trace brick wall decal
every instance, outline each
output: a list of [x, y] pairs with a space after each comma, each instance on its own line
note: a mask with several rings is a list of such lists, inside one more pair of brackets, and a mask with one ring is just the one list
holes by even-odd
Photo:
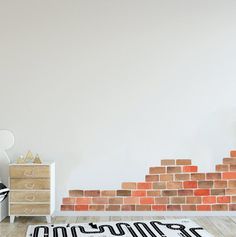
[[68, 197], [63, 198], [61, 209], [63, 211], [236, 211], [236, 151], [230, 151], [230, 158], [224, 158], [222, 164], [217, 164], [215, 168], [215, 172], [207, 173], [200, 173], [197, 166], [193, 165], [190, 159], [177, 159], [161, 160], [161, 166], [153, 167], [149, 167], [149, 173], [145, 176], [145, 180], [140, 182], [122, 182], [120, 190], [70, 190]]

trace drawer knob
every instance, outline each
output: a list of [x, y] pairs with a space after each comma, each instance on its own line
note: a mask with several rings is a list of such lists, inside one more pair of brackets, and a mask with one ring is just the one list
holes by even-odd
[[29, 184], [25, 184], [25, 188], [28, 189], [33, 189], [35, 185], [34, 183], [27, 183]]
[[35, 196], [33, 195], [31, 196], [27, 196], [26, 195], [25, 200], [30, 201], [34, 201], [35, 200]]
[[29, 209], [31, 208], [25, 208], [24, 211], [25, 214], [29, 214], [33, 213], [33, 208]]
[[34, 175], [33, 170], [29, 171], [25, 170], [24, 172], [24, 176], [28, 177], [32, 177]]

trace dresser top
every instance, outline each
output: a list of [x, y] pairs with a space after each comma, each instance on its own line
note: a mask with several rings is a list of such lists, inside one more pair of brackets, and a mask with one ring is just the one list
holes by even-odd
[[20, 167], [20, 165], [25, 166], [36, 166], [51, 165], [56, 163], [53, 161], [44, 161], [44, 162], [40, 164], [34, 163], [21, 163], [19, 164], [15, 162], [10, 163], [9, 165], [11, 166], [15, 165], [19, 165]]

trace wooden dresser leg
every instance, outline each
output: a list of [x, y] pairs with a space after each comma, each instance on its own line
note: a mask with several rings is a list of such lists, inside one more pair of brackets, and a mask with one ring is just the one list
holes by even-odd
[[46, 216], [47, 223], [51, 223], [51, 216]]
[[14, 223], [15, 216], [11, 215], [10, 218], [10, 223]]

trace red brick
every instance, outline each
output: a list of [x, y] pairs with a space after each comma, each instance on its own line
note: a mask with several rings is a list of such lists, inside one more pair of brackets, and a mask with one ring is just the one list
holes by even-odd
[[175, 160], [173, 159], [163, 159], [165, 160], [161, 160], [161, 164], [162, 166], [169, 165], [175, 165]]
[[122, 205], [121, 208], [122, 211], [135, 211], [135, 205]]
[[167, 169], [167, 173], [181, 173], [182, 171], [181, 167], [177, 166], [168, 166]]
[[181, 211], [181, 205], [167, 205], [167, 211]]
[[100, 195], [100, 190], [85, 190], [84, 193], [85, 191], [84, 195], [87, 197], [101, 196]]
[[120, 205], [107, 205], [105, 209], [107, 210], [105, 211], [120, 211]]
[[228, 205], [226, 204], [214, 204], [216, 205], [212, 205], [212, 211], [228, 211]]
[[132, 192], [132, 196], [138, 196], [136, 197], [146, 196], [147, 193], [146, 190], [133, 190]]
[[163, 190], [162, 192], [162, 196], [177, 196], [177, 190]]
[[149, 170], [149, 174], [155, 174], [166, 173], [166, 167], [161, 166], [159, 167], [150, 167]]
[[225, 192], [226, 195], [236, 195], [236, 189], [226, 189]]
[[220, 171], [218, 172], [224, 171], [228, 171], [229, 170], [229, 166], [227, 165], [218, 164], [217, 166], [216, 164], [216, 171]]
[[123, 182], [122, 185], [122, 189], [126, 190], [125, 189], [131, 190], [129, 189], [136, 189], [136, 183], [134, 182]]
[[108, 204], [109, 202], [108, 203], [108, 198], [100, 197], [96, 198], [93, 198], [92, 201], [93, 204]]
[[124, 204], [135, 205], [135, 204], [139, 204], [139, 198], [137, 197], [125, 197], [124, 200]]
[[182, 211], [196, 211], [196, 205], [182, 205]]
[[223, 175], [223, 179], [236, 179], [236, 172], [224, 172]]
[[191, 176], [191, 180], [205, 180], [205, 173], [192, 173]]
[[228, 183], [228, 187], [231, 188], [236, 188], [236, 180], [229, 180]]
[[223, 164], [231, 164], [236, 165], [236, 158], [224, 158], [223, 160]]
[[167, 197], [159, 197], [155, 198], [155, 204], [169, 204], [169, 198]]
[[161, 194], [160, 190], [147, 190], [147, 196], [160, 196], [160, 192]]
[[212, 188], [213, 186], [213, 181], [198, 181], [198, 188]]
[[117, 196], [131, 196], [131, 190], [117, 190]]
[[123, 198], [119, 197], [113, 197], [109, 198], [108, 202], [110, 203], [108, 204], [123, 204]]
[[225, 189], [211, 189], [211, 195], [225, 195]]
[[73, 205], [61, 205], [61, 211], [74, 211], [75, 206]]
[[197, 205], [197, 211], [211, 211], [211, 205]]
[[230, 157], [235, 157], [236, 159], [236, 150], [232, 150], [231, 152], [230, 150]]
[[185, 189], [181, 190], [178, 190], [178, 196], [193, 196], [193, 190], [189, 189]]
[[173, 175], [171, 174], [161, 174], [160, 177], [160, 181], [173, 181]]
[[216, 197], [214, 196], [206, 196], [208, 197], [203, 197], [203, 203], [205, 204], [209, 204], [216, 203]]
[[88, 211], [88, 205], [75, 205], [75, 211]]
[[189, 188], [197, 188], [197, 181], [184, 181], [183, 184], [184, 188], [188, 189]]
[[194, 190], [194, 195], [197, 196], [206, 196], [210, 195], [210, 190], [208, 189], [196, 189], [198, 190]]
[[236, 211], [236, 204], [229, 204], [229, 211]]
[[146, 175], [145, 177], [145, 181], [148, 182], [152, 182], [159, 181], [159, 176], [157, 175]]
[[216, 180], [221, 179], [221, 173], [206, 173], [206, 179], [211, 180]]
[[189, 204], [201, 204], [201, 197], [186, 197], [186, 203]]
[[116, 196], [116, 190], [105, 190], [101, 191], [101, 196], [109, 197]]
[[171, 204], [185, 204], [185, 197], [171, 197]]
[[136, 211], [151, 211], [151, 205], [136, 205]]
[[83, 205], [91, 204], [92, 201], [91, 198], [85, 197], [80, 197], [76, 198], [76, 204]]
[[196, 166], [183, 166], [183, 172], [197, 172], [198, 171], [198, 167]]
[[167, 206], [165, 205], [152, 205], [152, 210], [155, 211], [166, 211], [167, 210]]
[[182, 182], [167, 182], [167, 189], [181, 189], [182, 187]]
[[71, 205], [75, 204], [75, 198], [63, 198], [63, 204]]
[[227, 186], [227, 181], [223, 180], [218, 180], [220, 181], [214, 181], [214, 188], [226, 188]]
[[166, 182], [154, 182], [153, 185], [153, 189], [166, 189], [167, 187]]
[[154, 198], [152, 197], [141, 197], [140, 200], [140, 204], [154, 204]]
[[176, 165], [191, 165], [192, 164], [191, 159], [177, 159], [176, 161]]
[[230, 203], [230, 196], [218, 196], [217, 198], [217, 202], [220, 203]]
[[137, 189], [152, 189], [152, 183], [144, 182], [139, 182], [141, 183], [137, 183]]
[[186, 179], [186, 181], [189, 180], [190, 180], [190, 174], [184, 173], [186, 174], [175, 174], [175, 180], [177, 181], [181, 181], [181, 180], [185, 181]]
[[89, 211], [104, 211], [105, 210], [105, 206], [103, 205], [89, 205]]
[[84, 194], [83, 190], [69, 190], [69, 196], [72, 197], [80, 197], [84, 195]]

